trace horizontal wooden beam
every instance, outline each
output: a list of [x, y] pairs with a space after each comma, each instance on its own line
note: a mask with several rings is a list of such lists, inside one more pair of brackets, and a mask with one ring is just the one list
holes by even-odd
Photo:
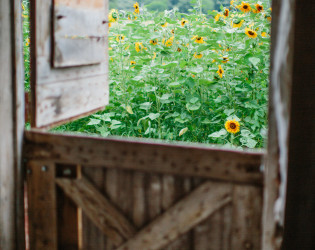
[[137, 170], [157, 173], [209, 178], [219, 180], [260, 185], [262, 184], [262, 173], [260, 169], [262, 157], [264, 155], [262, 151], [248, 151], [224, 149], [207, 145], [188, 143], [184, 144], [159, 142], [152, 142], [152, 140], [105, 138], [55, 134], [36, 131], [27, 131], [25, 134], [25, 157], [29, 159], [47, 159], [52, 160], [58, 163], [77, 164], [84, 166], [114, 168], [133, 170]]
[[208, 181], [200, 186], [186, 197], [180, 201], [151, 223], [123, 245], [118, 248], [118, 250], [138, 250], [142, 249], [151, 250], [156, 250], [161, 249], [183, 234], [187, 232], [216, 211], [231, 202], [231, 185], [226, 183], [217, 183]]
[[56, 181], [57, 185], [62, 188], [66, 195], [74, 201], [78, 207], [82, 208], [83, 211], [104, 234], [110, 239], [112, 243], [118, 246], [128, 239], [132, 237], [136, 233], [136, 229], [132, 225], [110, 202], [87, 180], [83, 178], [81, 179], [77, 179], [58, 178]]

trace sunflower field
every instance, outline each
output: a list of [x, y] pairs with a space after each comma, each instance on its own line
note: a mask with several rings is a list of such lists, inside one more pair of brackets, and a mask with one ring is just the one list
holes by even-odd
[[110, 103], [104, 111], [57, 128], [56, 130], [71, 131], [98, 134], [103, 136], [114, 135], [133, 137], [141, 137], [181, 141], [222, 144], [235, 147], [259, 148], [264, 147], [267, 128], [267, 118], [270, 36], [271, 9], [268, 1], [258, 2], [249, 1], [245, 2], [233, 1], [227, 6], [221, 6], [220, 11], [210, 11], [206, 14], [203, 13], [201, 0], [193, 0], [194, 8], [188, 13], [180, 13], [175, 9], [160, 13], [148, 11], [144, 8], [140, 8], [138, 3], [133, 3], [134, 11], [111, 10], [109, 16]]

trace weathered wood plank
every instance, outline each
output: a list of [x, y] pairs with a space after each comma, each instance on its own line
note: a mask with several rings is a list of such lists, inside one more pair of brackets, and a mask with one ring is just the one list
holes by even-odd
[[[163, 214], [138, 233], [131, 239], [118, 248], [118, 250], [134, 250], [145, 249], [147, 250], [160, 249], [181, 235], [187, 232], [197, 224], [206, 218], [215, 211], [220, 208], [231, 202], [230, 189], [230, 185], [222, 183], [206, 182], [183, 199], [169, 209]], [[212, 192], [215, 188], [216, 192]]]
[[56, 182], [63, 190], [77, 205], [81, 207], [83, 211], [103, 232], [106, 235], [111, 239], [111, 241], [118, 245], [122, 243], [126, 239], [130, 238], [136, 231], [130, 223], [103, 195], [99, 193], [97, 189], [84, 178], [75, 180], [68, 179], [62, 178], [57, 178]]
[[69, 0], [54, 0], [54, 42], [53, 49], [54, 59], [53, 61], [54, 67], [64, 67], [84, 65], [99, 63], [105, 60], [105, 45], [106, 27], [107, 25], [105, 13], [106, 13], [104, 0], [96, 0], [87, 5], [85, 1]]
[[24, 213], [23, 194], [24, 196], [22, 161], [22, 150], [24, 127], [24, 105], [23, 64], [24, 60], [22, 52], [22, 41], [21, 2], [18, 0], [0, 0], [0, 7], [0, 76], [1, 80], [0, 101], [0, 131], [1, 135], [0, 150], [0, 249], [25, 249], [24, 228]]
[[262, 188], [258, 187], [241, 185], [234, 185], [233, 190], [232, 226], [231, 243], [232, 249], [246, 249], [250, 250], [253, 249], [257, 250], [261, 249], [262, 216]]
[[[108, 26], [106, 22], [107, 18], [108, 0], [94, 0], [88, 8], [84, 1], [47, 1], [33, 0], [31, 4], [31, 77], [32, 96], [31, 119], [32, 127], [47, 127], [66, 122], [86, 115], [92, 112], [103, 109], [108, 102], [108, 50], [105, 49], [108, 43]], [[100, 25], [103, 26], [101, 38], [82, 39], [80, 35], [70, 34], [70, 38], [55, 39], [56, 46], [54, 55], [60, 59], [56, 64], [64, 68], [56, 68], [52, 67], [52, 63], [51, 53], [53, 49], [53, 31], [52, 27], [53, 17], [53, 3], [55, 2], [60, 7], [66, 5], [71, 2], [84, 7], [85, 11], [91, 9], [91, 5], [95, 9], [100, 8], [99, 17], [103, 16], [106, 20], [102, 20]], [[78, 61], [81, 65], [89, 53], [82, 48], [81, 44], [78, 48], [84, 55], [73, 51], [77, 43], [84, 43], [88, 40], [92, 40], [93, 45], [84, 47], [89, 51], [94, 50], [94, 40], [102, 48], [102, 53], [98, 53], [102, 58], [101, 63], [90, 65], [70, 67], [70, 64], [76, 64], [72, 61], [79, 58], [83, 58]], [[65, 17], [65, 14], [63, 18], [58, 19], [58, 23], [67, 20], [73, 23], [75, 19], [82, 20], [77, 17], [71, 20], [70, 16]], [[56, 23], [55, 28], [58, 29], [57, 35], [64, 35], [58, 31], [68, 33], [69, 30], [63, 31]], [[65, 65], [59, 62], [64, 55]], [[72, 32], [79, 32], [79, 28]], [[76, 55], [74, 60], [71, 56]], [[63, 15], [57, 13], [58, 17]], [[70, 29], [70, 24], [66, 26]], [[76, 20], [74, 27], [78, 22]], [[86, 62], [90, 64], [91, 60]], [[98, 5], [102, 2], [102, 6]], [[78, 39], [71, 39], [74, 37]], [[70, 45], [71, 42], [75, 43]]]
[[[69, 198], [64, 194], [60, 188], [57, 188], [57, 194], [56, 192], [57, 202], [57, 219], [58, 249], [62, 249], [73, 250], [79, 249], [78, 213], [78, 209], [75, 203]], [[76, 178], [77, 174], [76, 167], [75, 165], [56, 165], [56, 173], [57, 177]]]
[[132, 218], [133, 216], [133, 222], [138, 229], [139, 229], [144, 226], [146, 219], [146, 210], [145, 189], [145, 174], [141, 172], [137, 171], [133, 174], [133, 193], [132, 198], [133, 196], [133, 210], [132, 208], [133, 213]]
[[[83, 237], [83, 248], [81, 249], [105, 249], [106, 247], [107, 242], [107, 238], [99, 228], [89, 219], [88, 215], [86, 215], [82, 210], [82, 217], [83, 231], [82, 230]], [[100, 168], [82, 168], [82, 174], [81, 178], [83, 178], [83, 176], [88, 179], [93, 186], [101, 193], [104, 194], [104, 189], [105, 189], [104, 185], [105, 181], [105, 171], [107, 170]]]
[[104, 108], [104, 104], [108, 104], [108, 99], [107, 82], [104, 82], [104, 75], [91, 77], [65, 81], [59, 83], [40, 85], [36, 87], [36, 118], [37, 116], [36, 125], [38, 127], [47, 126], [58, 121], [58, 123], [62, 122], [70, 117], [88, 113], [97, 110], [101, 107]]
[[150, 176], [149, 174], [147, 185], [148, 183], [147, 190], [147, 207], [148, 217], [150, 221], [154, 220], [155, 218], [161, 214], [162, 210], [162, 189], [161, 176], [160, 176], [156, 174], [151, 174]]
[[[114, 169], [105, 169], [106, 173], [106, 177], [105, 187], [106, 195], [109, 199], [112, 204], [119, 208], [119, 203], [118, 194], [120, 190], [119, 187], [119, 174], [120, 170]], [[112, 250], [116, 249], [115, 245], [112, 243], [110, 239], [107, 240], [106, 250]], [[93, 171], [93, 169], [90, 170]]]
[[29, 230], [30, 248], [36, 250], [49, 249], [53, 250], [58, 249], [57, 234], [57, 212], [56, 197], [55, 174], [55, 166], [53, 163], [45, 162], [31, 161], [27, 163], [27, 177], [29, 222]]
[[[265, 162], [264, 191], [264, 203], [263, 222], [262, 247], [266, 250], [272, 249], [273, 250], [281, 248], [282, 235], [281, 230], [281, 223], [283, 227], [286, 190], [286, 172], [288, 157], [289, 115], [290, 117], [292, 73], [293, 66], [294, 38], [294, 31], [296, 28], [294, 24], [294, 13], [296, 9], [296, 3], [300, 1], [290, 0], [273, 0], [272, 5], [271, 45], [270, 83], [269, 90], [269, 111], [268, 109], [269, 122], [267, 153]], [[277, 200], [277, 206], [275, 205]]]
[[[188, 195], [191, 190], [191, 182], [190, 178], [186, 178], [176, 177], [169, 175], [164, 175], [162, 181], [163, 179], [162, 198], [162, 207], [164, 211], [173, 205], [178, 201], [187, 195]], [[186, 233], [180, 236], [162, 249], [167, 250], [188, 250], [192, 249], [191, 242], [192, 244], [192, 235], [191, 230]]]
[[147, 140], [139, 140], [115, 139], [91, 137], [70, 136], [31, 131], [26, 131], [26, 140], [25, 157], [32, 159], [50, 159], [57, 162], [83, 164], [86, 166], [103, 166], [109, 168], [114, 168], [140, 170], [152, 173], [159, 173], [172, 174], [186, 176], [194, 176], [236, 182], [240, 182], [258, 185], [262, 185], [262, 174], [260, 171], [260, 164], [263, 153], [259, 152], [249, 152], [233, 150], [220, 149], [197, 144], [179, 144], [157, 143]]
[[288, 149], [288, 161], [286, 205], [285, 208], [284, 229], [282, 249], [315, 249], [314, 225], [315, 219], [315, 135], [314, 127], [315, 121], [315, 24], [314, 16], [315, 10], [315, 1], [307, 0], [309, 1], [295, 1], [292, 7], [295, 12], [294, 19], [294, 33], [292, 79], [292, 85], [291, 90], [292, 96], [290, 102], [286, 103], [290, 108], [289, 132]]

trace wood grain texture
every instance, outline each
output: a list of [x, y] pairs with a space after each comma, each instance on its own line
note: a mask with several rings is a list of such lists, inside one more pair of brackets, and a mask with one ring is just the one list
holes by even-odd
[[[90, 220], [86, 213], [82, 211], [82, 235], [83, 245], [82, 243], [83, 249], [91, 249], [89, 250], [105, 249], [108, 239], [106, 235], [95, 225], [93, 221]], [[105, 174], [105, 170], [101, 168], [82, 168], [82, 174], [81, 178], [87, 178], [100, 193], [104, 195], [105, 188], [104, 184], [106, 180]]]
[[295, 1], [291, 1], [275, 0], [272, 3], [271, 46], [270, 81], [269, 92], [269, 120], [268, 141], [266, 158], [264, 163], [265, 167], [264, 185], [264, 202], [263, 223], [262, 248], [267, 250], [272, 249], [280, 249], [282, 240], [281, 231], [281, 223], [283, 226], [286, 185], [286, 172], [288, 156], [289, 121], [291, 101], [291, 92], [294, 43], [294, 31], [295, 27], [294, 23]]
[[86, 166], [104, 166], [108, 168], [128, 169], [139, 170], [154, 173], [159, 173], [172, 174], [186, 176], [193, 176], [209, 178], [227, 181], [247, 183], [258, 185], [262, 185], [262, 174], [260, 171], [260, 164], [263, 153], [259, 152], [249, 152], [233, 150], [226, 150], [210, 147], [202, 146], [198, 144], [179, 144], [157, 143], [147, 140], [110, 139], [106, 138], [70, 136], [31, 131], [26, 133], [27, 142], [25, 156], [31, 159], [51, 159], [57, 162], [83, 164]]
[[[128, 250], [145, 249], [149, 250], [154, 249], [160, 249], [181, 235], [187, 232], [197, 224], [214, 212], [227, 204], [231, 202], [230, 189], [230, 185], [221, 183], [206, 182], [183, 199], [170, 208], [163, 214], [134, 236], [134, 237], [118, 248], [120, 250]], [[209, 192], [215, 188], [216, 192]]]
[[[79, 228], [78, 213], [78, 209], [75, 203], [68, 197], [64, 193], [59, 187], [56, 191], [57, 203], [57, 223], [58, 245], [58, 249], [76, 250], [79, 249], [79, 233], [78, 226]], [[77, 174], [76, 167], [75, 165], [56, 165], [56, 176], [60, 178], [64, 177], [67, 178], [76, 178]]]
[[135, 229], [121, 213], [92, 185], [84, 178], [76, 180], [67, 179], [63, 178], [58, 178], [56, 182], [64, 191], [85, 213], [103, 232], [106, 235], [110, 238], [112, 242], [118, 245], [135, 234]]
[[133, 186], [132, 191], [133, 203], [132, 214], [133, 212], [132, 218], [134, 225], [139, 229], [143, 227], [146, 221], [146, 213], [145, 184], [145, 179], [146, 177], [144, 173], [137, 171], [133, 174]]
[[28, 210], [29, 212], [29, 230], [30, 248], [37, 250], [47, 249], [56, 250], [58, 249], [57, 234], [57, 214], [56, 197], [55, 174], [55, 166], [53, 163], [45, 162], [31, 161], [27, 163]]
[[1, 87], [0, 94], [0, 133], [1, 137], [0, 148], [0, 249], [25, 249], [24, 228], [24, 207], [23, 198], [24, 192], [22, 162], [22, 149], [24, 126], [24, 100], [23, 69], [22, 38], [21, 5], [20, 1], [16, 0], [1, 0], [0, 3], [0, 63], [0, 83]]
[[109, 98], [107, 88], [107, 84], [103, 75], [61, 82], [59, 83], [40, 85], [36, 88], [37, 93], [36, 97], [37, 101], [36, 118], [37, 116], [37, 127], [47, 126], [58, 121], [66, 120], [73, 116], [78, 116], [100, 108], [100, 103], [102, 103], [102, 107], [107, 104]]
[[261, 249], [262, 220], [262, 189], [258, 187], [250, 186], [238, 185], [234, 185], [233, 189], [233, 193], [232, 224], [231, 222], [232, 227], [231, 242], [232, 249], [239, 249], [252, 250]]
[[[103, 109], [108, 101], [108, 50], [106, 49], [108, 45], [108, 25], [106, 25], [107, 19], [108, 0], [102, 0], [102, 6], [93, 1], [94, 10], [100, 8], [98, 17], [102, 19], [101, 26], [103, 26], [100, 42], [96, 39], [81, 39], [79, 29], [75, 29], [78, 35], [70, 33], [72, 25], [66, 25], [67, 30], [59, 29], [60, 27], [56, 24], [56, 28], [70, 37], [68, 38], [62, 38], [59, 43], [55, 46], [55, 54], [60, 60], [64, 55], [65, 65], [59, 63], [63, 68], [52, 68], [53, 35], [52, 30], [53, 11], [53, 1], [41, 1], [37, 0], [31, 2], [31, 71], [32, 107], [31, 111], [32, 117], [31, 121], [32, 127], [52, 126], [64, 122], [84, 116], [92, 111]], [[90, 64], [87, 54], [91, 55], [90, 51], [95, 49], [95, 43], [102, 47], [102, 53], [100, 53], [102, 60], [100, 63], [93, 65], [70, 67], [70, 63], [74, 65], [72, 55], [83, 59], [78, 61], [82, 65], [84, 57], [74, 51], [76, 47], [68, 44], [69, 41], [75, 43], [83, 53]], [[85, 11], [90, 10], [83, 1], [59, 1], [59, 6], [66, 6], [66, 8], [76, 8], [66, 3], [75, 3], [75, 5], [83, 5]], [[86, 47], [87, 51], [80, 49], [82, 46], [81, 42], [85, 43], [87, 40], [91, 40], [92, 44]], [[66, 19], [73, 23], [78, 17], [71, 19], [69, 14], [66, 18], [62, 18], [57, 22], [64, 22]], [[62, 36], [65, 34], [56, 32]], [[58, 16], [62, 16], [59, 12]]]
[[315, 119], [315, 61], [315, 21], [314, 17], [315, 9], [315, 1], [295, 1], [294, 10], [295, 10], [294, 23], [294, 46], [292, 80], [292, 96], [291, 102], [286, 105], [290, 105], [290, 111], [288, 153], [288, 171], [286, 203], [285, 212], [283, 242], [282, 249], [315, 249], [314, 227], [315, 215], [315, 133], [314, 129]]
[[53, 49], [54, 59], [53, 61], [54, 67], [64, 67], [86, 65], [100, 63], [105, 60], [105, 53], [106, 45], [105, 40], [107, 23], [105, 13], [106, 13], [104, 0], [95, 0], [91, 5], [87, 5], [85, 1], [70, 0], [66, 1], [54, 1], [54, 32], [53, 36], [54, 40]]

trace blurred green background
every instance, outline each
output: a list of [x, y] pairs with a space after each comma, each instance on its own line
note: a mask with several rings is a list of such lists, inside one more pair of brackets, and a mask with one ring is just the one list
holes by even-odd
[[[191, 10], [192, 6], [192, 3], [200, 0], [191, 0], [193, 1], [187, 0], [110, 0], [110, 9], [115, 8], [115, 9], [124, 10], [133, 10], [133, 4], [138, 1], [140, 8], [145, 6], [148, 10], [153, 11], [162, 11], [172, 9], [175, 7], [177, 7], [179, 11], [183, 13], [187, 13], [190, 8]], [[225, 6], [229, 4], [230, 0], [202, 0], [202, 5], [204, 14], [205, 12], [206, 14], [208, 10], [212, 10], [216, 9], [219, 10], [221, 4]]]

